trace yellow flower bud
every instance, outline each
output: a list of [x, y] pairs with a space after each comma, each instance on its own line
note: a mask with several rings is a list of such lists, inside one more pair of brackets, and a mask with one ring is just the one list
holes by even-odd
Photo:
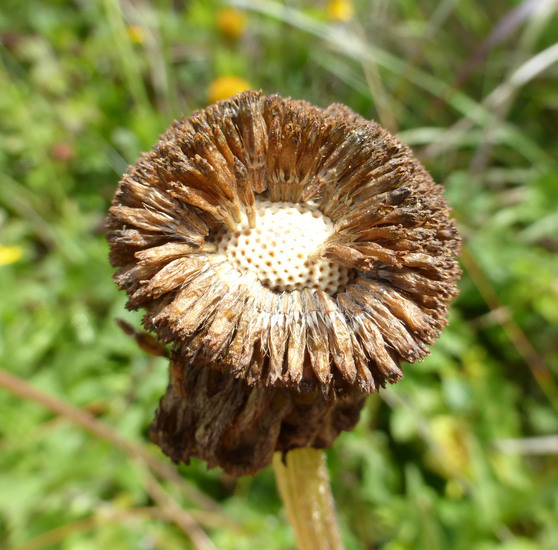
[[228, 76], [223, 76], [216, 79], [210, 84], [208, 91], [208, 100], [210, 103], [214, 103], [220, 100], [226, 99], [240, 92], [247, 90], [251, 88], [250, 84], [242, 78], [230, 75]]
[[133, 43], [137, 44], [141, 44], [145, 42], [147, 35], [146, 29], [139, 25], [129, 25], [126, 30], [129, 40]]
[[18, 246], [4, 246], [0, 244], [0, 266], [6, 265], [17, 262], [21, 258], [23, 254], [22, 248]]
[[237, 40], [244, 35], [246, 28], [246, 18], [243, 12], [232, 8], [226, 8], [218, 11], [216, 18], [217, 28], [223, 37], [230, 40]]
[[327, 7], [327, 13], [329, 18], [334, 21], [342, 22], [346, 22], [353, 18], [354, 14], [354, 6], [352, 0], [331, 0]]

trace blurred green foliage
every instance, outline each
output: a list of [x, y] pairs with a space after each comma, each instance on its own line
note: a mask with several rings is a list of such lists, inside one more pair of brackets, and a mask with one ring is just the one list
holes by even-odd
[[[139, 327], [140, 315], [124, 311], [125, 298], [112, 282], [102, 222], [122, 171], [156, 140], [173, 119], [205, 105], [208, 86], [218, 76], [235, 75], [270, 93], [302, 98], [322, 106], [338, 101], [400, 133], [445, 188], [466, 242], [461, 293], [452, 310], [450, 325], [425, 363], [406, 368], [406, 380], [370, 399], [356, 431], [342, 435], [328, 456], [346, 549], [423, 550], [529, 550], [558, 548], [558, 168], [557, 2], [401, 1], [355, 0], [355, 16], [347, 22], [329, 20], [326, 1], [285, 2], [241, 1], [246, 27], [238, 36], [228, 36], [216, 25], [219, 1], [4, 0], [0, 12], [0, 244], [0, 326], [0, 366], [44, 392], [91, 413], [126, 438], [142, 444], [167, 379], [166, 360], [148, 357], [113, 322], [118, 315]], [[144, 470], [118, 446], [96, 437], [66, 417], [55, 416], [39, 404], [0, 388], [0, 546], [7, 548], [115, 549], [191, 548], [189, 540], [164, 514], [148, 489]], [[285, 549], [295, 547], [270, 472], [235, 481], [196, 462], [179, 472], [222, 506], [217, 513], [201, 509], [178, 485], [162, 479], [162, 487], [204, 527], [218, 549]], [[554, 435], [554, 449], [540, 454], [530, 438]], [[156, 448], [145, 443], [149, 453], [166, 463]], [[502, 444], [516, 439], [515, 452]]]

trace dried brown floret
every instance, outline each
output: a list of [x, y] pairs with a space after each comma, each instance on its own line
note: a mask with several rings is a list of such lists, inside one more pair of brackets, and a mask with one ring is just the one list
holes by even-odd
[[[375, 123], [366, 120], [338, 103], [322, 110], [305, 102], [249, 91], [195, 113], [192, 117], [174, 122], [150, 153], [143, 154], [121, 181], [110, 212], [108, 236], [117, 284], [129, 293], [129, 309], [145, 308], [144, 326], [163, 342], [173, 344], [173, 376], [153, 427], [153, 436], [175, 460], [184, 460], [195, 454], [238, 474], [264, 467], [274, 449], [285, 450], [296, 446], [329, 445], [341, 429], [351, 429], [362, 404], [362, 396], [402, 378], [400, 363], [421, 360], [446, 324], [447, 305], [457, 293], [459, 237], [440, 189], [406, 146]], [[351, 422], [333, 421], [343, 406]], [[304, 408], [299, 403], [312, 396]]]
[[181, 361], [171, 363], [171, 380], [166, 394], [161, 401], [157, 416], [151, 427], [151, 439], [176, 462], [189, 463], [191, 456], [207, 461], [209, 467], [222, 466], [231, 475], [252, 475], [269, 464], [275, 451], [286, 452], [294, 448], [304, 447], [329, 448], [341, 431], [352, 429], [357, 422], [364, 402], [364, 394], [327, 400], [318, 390], [309, 394], [248, 384], [244, 381], [216, 369], [187, 366]]

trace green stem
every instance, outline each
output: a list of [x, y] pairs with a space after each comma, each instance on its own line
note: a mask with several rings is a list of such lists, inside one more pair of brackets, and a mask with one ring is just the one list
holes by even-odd
[[278, 452], [274, 454], [273, 465], [280, 494], [286, 509], [288, 517], [295, 534], [299, 550], [343, 550], [343, 546], [339, 532], [325, 458], [323, 451], [310, 448], [301, 448], [289, 451], [286, 455], [286, 465], [283, 461], [282, 454]]

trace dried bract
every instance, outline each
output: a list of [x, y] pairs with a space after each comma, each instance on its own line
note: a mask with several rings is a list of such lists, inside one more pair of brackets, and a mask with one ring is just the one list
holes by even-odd
[[244, 382], [216, 369], [186, 366], [182, 363], [172, 361], [171, 366], [171, 380], [151, 428], [151, 439], [175, 461], [188, 463], [191, 456], [206, 460], [209, 467], [221, 466], [231, 475], [253, 474], [269, 464], [275, 451], [285, 452], [300, 447], [329, 448], [342, 430], [351, 430], [357, 422], [364, 402], [364, 395], [360, 394], [327, 400], [317, 392], [307, 394], [287, 390], [248, 385]]
[[[323, 110], [301, 101], [247, 91], [174, 123], [151, 150], [123, 175], [110, 212], [108, 237], [118, 285], [129, 293], [129, 309], [145, 308], [144, 326], [173, 347], [171, 382], [152, 430], [153, 436], [176, 461], [196, 455], [236, 473], [246, 473], [264, 467], [274, 450], [303, 446], [329, 446], [341, 429], [352, 429], [362, 405], [362, 396], [402, 378], [400, 363], [421, 360], [446, 324], [448, 304], [457, 293], [459, 237], [440, 189], [406, 146], [375, 123], [366, 120], [339, 104]], [[350, 421], [335, 421], [342, 403], [351, 403]], [[313, 404], [302, 414], [301, 401]]]

